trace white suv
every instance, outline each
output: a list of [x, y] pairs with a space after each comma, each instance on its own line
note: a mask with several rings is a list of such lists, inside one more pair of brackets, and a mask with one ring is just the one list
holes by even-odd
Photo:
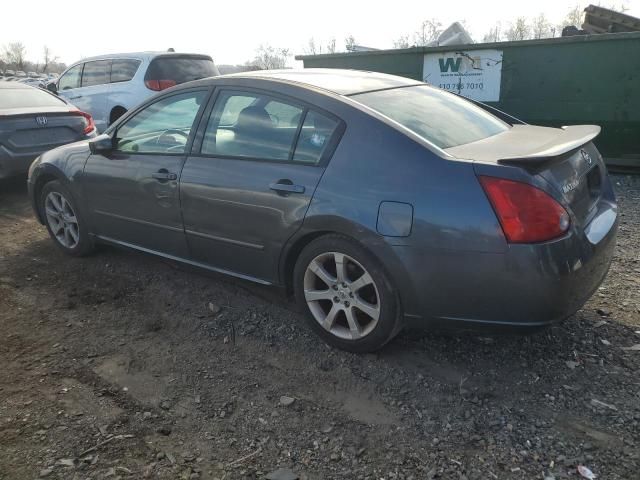
[[181, 83], [220, 74], [211, 57], [206, 55], [160, 52], [135, 53], [105, 55], [88, 58], [72, 65], [56, 80], [48, 85], [48, 89], [63, 97], [82, 111], [90, 113], [94, 119], [97, 130], [101, 132], [128, 110], [159, 91]]

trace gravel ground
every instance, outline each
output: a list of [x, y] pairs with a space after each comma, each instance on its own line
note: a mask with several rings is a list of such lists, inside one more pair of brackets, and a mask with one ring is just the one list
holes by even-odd
[[622, 217], [616, 257], [606, 282], [582, 310], [560, 325], [531, 336], [448, 335], [415, 331], [404, 333], [377, 355], [354, 355], [330, 349], [316, 339], [280, 291], [190, 270], [152, 257], [109, 248], [85, 259], [69, 259], [57, 250], [31, 214], [22, 181], [0, 185], [0, 479], [283, 479], [579, 479], [578, 466], [585, 466], [601, 479], [640, 479], [640, 351], [631, 349], [640, 342], [640, 176], [614, 176]]

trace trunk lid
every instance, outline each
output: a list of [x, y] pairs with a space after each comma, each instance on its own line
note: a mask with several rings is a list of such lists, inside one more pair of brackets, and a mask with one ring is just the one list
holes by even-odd
[[51, 107], [44, 109], [21, 109], [19, 113], [14, 113], [10, 110], [0, 110], [0, 147], [16, 154], [22, 154], [31, 153], [38, 154], [43, 151], [80, 139], [86, 126], [85, 118], [66, 107]]
[[601, 155], [591, 141], [600, 133], [600, 127], [588, 125], [555, 128], [526, 125], [515, 125], [507, 131], [479, 141], [447, 149], [446, 152], [457, 158], [472, 160], [476, 162], [519, 167], [546, 180], [566, 202], [570, 207], [576, 218], [583, 226], [589, 223], [596, 213], [596, 207], [601, 195], [601, 187], [606, 170]]

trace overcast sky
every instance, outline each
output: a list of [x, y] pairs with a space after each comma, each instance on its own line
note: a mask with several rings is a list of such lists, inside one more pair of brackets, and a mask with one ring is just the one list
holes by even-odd
[[[26, 45], [28, 60], [41, 61], [43, 45], [48, 45], [63, 62], [70, 63], [84, 57], [107, 53], [148, 50], [164, 50], [172, 46], [177, 51], [211, 54], [218, 64], [241, 64], [253, 57], [255, 49], [261, 44], [288, 48], [295, 54], [305, 53], [309, 38], [314, 37], [317, 42], [325, 43], [335, 36], [338, 49], [343, 50], [345, 36], [353, 35], [358, 44], [379, 48], [391, 48], [396, 38], [417, 31], [423, 19], [437, 18], [445, 27], [455, 21], [464, 20], [473, 38], [478, 41], [499, 21], [504, 31], [517, 16], [534, 17], [543, 12], [554, 23], [560, 23], [577, 3], [585, 7], [589, 2], [570, 0], [465, 0], [447, 1], [399, 0], [379, 2], [352, 0], [334, 0], [306, 1], [302, 0], [216, 1], [108, 0], [104, 2], [54, 2], [41, 0], [3, 1], [0, 46], [19, 40]], [[640, 0], [603, 0], [602, 6], [626, 5], [628, 14], [640, 17]]]

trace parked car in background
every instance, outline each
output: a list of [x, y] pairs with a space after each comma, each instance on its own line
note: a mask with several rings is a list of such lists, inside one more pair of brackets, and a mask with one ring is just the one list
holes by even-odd
[[33, 71], [30, 71], [26, 73], [29, 78], [36, 78], [40, 75], [37, 72]]
[[43, 152], [64, 144], [80, 140], [88, 140], [96, 135], [95, 126], [89, 113], [82, 112], [62, 99], [45, 90], [32, 87], [20, 82], [1, 82], [0, 87], [0, 179], [27, 172], [29, 166], [35, 158]]
[[28, 85], [39, 88], [46, 88], [46, 82], [43, 80], [39, 78], [27, 77], [29, 78], [23, 78], [18, 80], [19, 82], [20, 83]]
[[82, 110], [92, 114], [99, 132], [103, 131], [127, 111], [157, 92], [178, 84], [197, 79], [218, 75], [219, 73], [211, 57], [206, 55], [162, 52], [142, 52], [99, 56], [86, 59], [72, 65], [56, 80], [48, 84], [48, 88], [71, 102]]
[[297, 71], [254, 72], [190, 82], [161, 93], [124, 116], [99, 137], [44, 153], [31, 167], [28, 186], [37, 217], [48, 229], [56, 245], [69, 255], [86, 255], [96, 242], [111, 243], [266, 284], [282, 285], [293, 291], [312, 328], [331, 345], [357, 352], [379, 349], [406, 325], [440, 325], [463, 328], [532, 329], [564, 319], [582, 306], [603, 281], [613, 256], [618, 222], [616, 200], [601, 156], [592, 142], [601, 129], [590, 125], [550, 128], [527, 125], [496, 110], [414, 80], [376, 73], [339, 70], [312, 69]]
[[5, 77], [14, 77], [15, 75], [15, 71], [10, 69], [6, 69], [4, 73]]
[[18, 71], [15, 72], [15, 76], [19, 78], [23, 78], [27, 77], [27, 74], [23, 71], [18, 70]]

